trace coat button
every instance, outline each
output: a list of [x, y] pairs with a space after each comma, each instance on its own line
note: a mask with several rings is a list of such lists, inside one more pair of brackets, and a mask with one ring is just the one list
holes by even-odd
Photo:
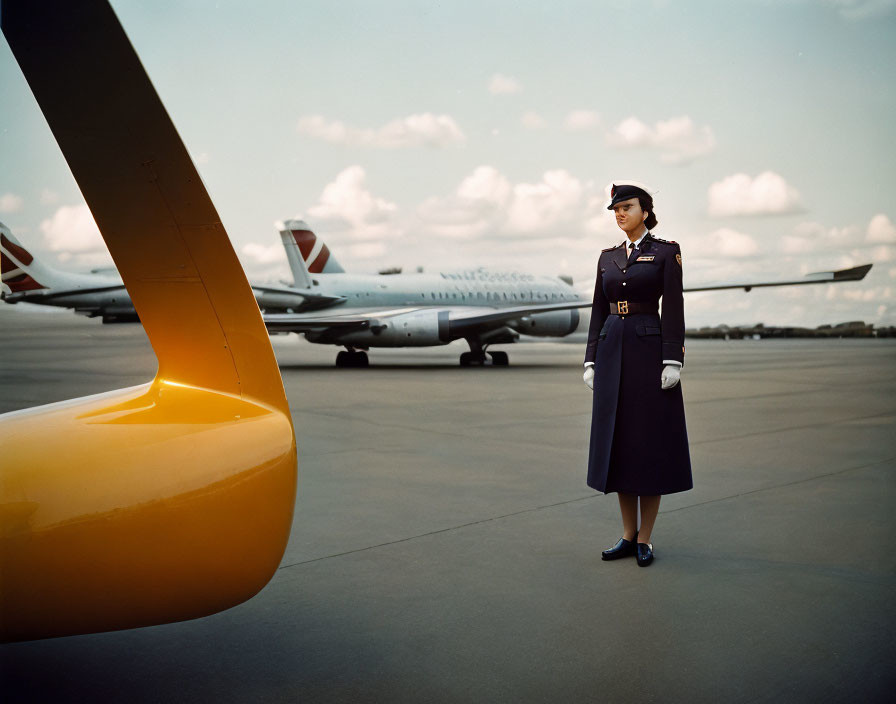
[[626, 271], [624, 268], [622, 271], [623, 275], [624, 273], [625, 275]]
[[626, 282], [624, 282], [623, 281], [622, 286], [626, 286]]

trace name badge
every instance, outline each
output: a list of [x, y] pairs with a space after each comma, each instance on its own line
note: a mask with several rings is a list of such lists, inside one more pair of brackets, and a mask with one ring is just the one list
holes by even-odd
[[644, 261], [653, 261], [655, 258], [654, 254], [650, 256], [639, 256], [636, 260], [637, 262]]

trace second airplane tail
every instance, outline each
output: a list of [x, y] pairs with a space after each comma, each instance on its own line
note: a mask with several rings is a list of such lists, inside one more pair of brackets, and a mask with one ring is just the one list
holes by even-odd
[[295, 281], [296, 286], [300, 288], [307, 288], [311, 287], [310, 274], [317, 274], [344, 273], [344, 269], [332, 255], [329, 249], [322, 239], [318, 238], [304, 220], [292, 219], [283, 222], [279, 228], [280, 234]]
[[40, 264], [27, 249], [20, 244], [5, 225], [0, 222], [0, 269], [4, 293], [18, 293], [46, 289], [51, 286], [52, 274], [55, 270]]

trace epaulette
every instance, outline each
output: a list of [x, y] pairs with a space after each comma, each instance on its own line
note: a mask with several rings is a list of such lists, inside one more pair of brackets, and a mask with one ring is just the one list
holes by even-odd
[[653, 241], [665, 244], [670, 244], [674, 245], [678, 243], [677, 242], [673, 240], [666, 240], [656, 237], [651, 234], [651, 238]]
[[603, 252], [609, 252], [614, 250], [620, 247], [624, 246], [624, 242], [619, 244], [612, 247], [607, 248], [600, 250]]

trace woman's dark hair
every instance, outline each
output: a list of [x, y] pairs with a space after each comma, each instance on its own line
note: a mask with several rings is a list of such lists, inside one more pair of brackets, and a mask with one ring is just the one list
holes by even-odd
[[652, 230], [657, 226], [658, 221], [653, 210], [653, 199], [649, 196], [638, 196], [639, 203], [642, 210], [648, 213], [648, 217], [645, 219], [644, 223], [648, 230]]

